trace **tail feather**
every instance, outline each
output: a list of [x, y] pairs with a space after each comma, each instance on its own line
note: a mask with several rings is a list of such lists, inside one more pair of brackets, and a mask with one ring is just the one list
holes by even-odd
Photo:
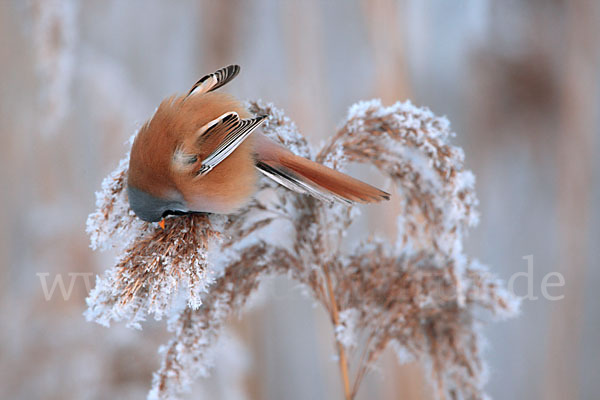
[[330, 202], [336, 201], [348, 204], [353, 202], [366, 203], [371, 203], [390, 199], [389, 194], [361, 181], [342, 173], [286, 151], [284, 155], [280, 153], [278, 159], [261, 160], [257, 161], [257, 168], [272, 179], [294, 191], [310, 194], [322, 200]]

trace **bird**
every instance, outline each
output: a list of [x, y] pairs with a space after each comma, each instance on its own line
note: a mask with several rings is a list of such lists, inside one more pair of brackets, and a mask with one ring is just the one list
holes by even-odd
[[158, 222], [164, 230], [164, 218], [168, 216], [195, 213], [233, 214], [246, 204], [255, 194], [260, 173], [295, 192], [311, 195], [326, 202], [355, 203], [373, 203], [390, 199], [390, 194], [345, 174], [294, 154], [282, 145], [270, 139], [258, 129], [268, 116], [253, 116], [237, 98], [217, 90], [235, 78], [241, 69], [238, 65], [229, 65], [203, 77], [184, 96], [173, 95], [163, 100], [150, 120], [140, 128], [131, 147], [127, 180], [127, 194], [130, 207], [136, 216], [147, 222]]

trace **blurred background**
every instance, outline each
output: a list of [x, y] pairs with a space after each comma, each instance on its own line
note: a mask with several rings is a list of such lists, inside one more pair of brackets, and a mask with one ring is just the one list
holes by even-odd
[[[593, 399], [600, 390], [600, 307], [599, 300], [600, 176], [599, 172], [600, 2], [594, 0], [466, 1], [379, 0], [229, 1], [4, 1], [0, 1], [0, 152], [1, 166], [0, 248], [2, 267], [0, 274], [0, 397], [15, 399], [111, 399], [144, 398], [159, 362], [157, 348], [169, 339], [164, 322], [149, 321], [140, 332], [118, 324], [108, 329], [84, 320], [86, 285], [114, 261], [114, 254], [92, 253], [84, 231], [86, 217], [94, 208], [94, 192], [126, 152], [126, 140], [168, 94], [184, 92], [203, 75], [233, 62], [242, 65], [242, 73], [226, 90], [244, 99], [262, 98], [284, 109], [314, 146], [329, 137], [354, 101], [379, 97], [387, 104], [407, 98], [449, 118], [457, 135], [455, 142], [465, 148], [467, 167], [475, 171], [482, 218], [467, 240], [468, 253], [486, 264], [506, 281], [531, 267], [531, 275], [514, 280], [517, 295], [531, 294], [523, 301], [521, 317], [487, 327], [489, 372], [488, 392], [496, 399]], [[188, 398], [233, 399], [342, 399], [331, 327], [326, 315], [292, 281], [269, 278], [241, 318], [232, 322], [218, 350], [213, 377], [199, 380]], [[432, 394], [418, 364], [398, 366], [391, 352], [385, 354], [360, 389], [358, 399], [430, 399]], [[393, 235], [392, 208], [373, 213], [370, 225], [374, 234]], [[562, 300], [550, 300], [541, 289], [546, 275], [553, 273], [545, 282], [558, 282], [560, 272], [566, 284], [546, 291]], [[64, 299], [58, 285], [48, 301], [42, 283], [50, 290], [56, 276], [62, 276], [68, 296]]]

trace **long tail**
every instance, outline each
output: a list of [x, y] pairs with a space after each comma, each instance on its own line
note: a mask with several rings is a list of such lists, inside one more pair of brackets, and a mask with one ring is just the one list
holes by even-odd
[[352, 177], [299, 156], [276, 144], [260, 134], [261, 138], [258, 141], [256, 166], [262, 173], [286, 187], [297, 192], [310, 194], [317, 198], [330, 202], [337, 201], [344, 203], [371, 203], [390, 199], [390, 194], [376, 188]]

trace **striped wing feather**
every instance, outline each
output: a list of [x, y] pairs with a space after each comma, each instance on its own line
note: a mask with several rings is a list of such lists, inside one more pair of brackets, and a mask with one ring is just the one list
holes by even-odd
[[238, 65], [230, 65], [220, 69], [213, 73], [204, 76], [192, 87], [186, 97], [193, 95], [205, 93], [218, 89], [231, 81], [238, 75], [240, 68]]

